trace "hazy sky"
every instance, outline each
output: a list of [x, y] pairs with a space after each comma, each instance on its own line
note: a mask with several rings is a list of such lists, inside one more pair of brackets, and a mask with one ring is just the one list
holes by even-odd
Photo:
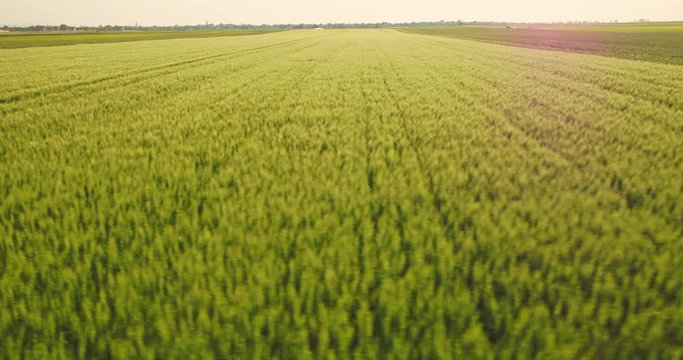
[[608, 20], [632, 21], [643, 17], [652, 20], [683, 20], [683, 0], [469, 0], [290, 0], [286, 1], [266, 0], [91, 0], [0, 0], [0, 24], [57, 24], [64, 23], [72, 25], [126, 24], [156, 25], [191, 24], [203, 23], [207, 20], [211, 23], [300, 23], [408, 21], [435, 20], [484, 20], [530, 22], [535, 21]]

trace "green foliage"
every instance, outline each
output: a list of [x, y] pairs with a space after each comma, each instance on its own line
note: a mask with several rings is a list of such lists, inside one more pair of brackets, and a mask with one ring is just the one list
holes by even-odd
[[100, 32], [87, 31], [81, 32], [52, 32], [40, 33], [34, 32], [14, 33], [10, 33], [0, 36], [0, 49], [52, 46], [72, 45], [79, 44], [94, 44], [139, 41], [160, 40], [191, 38], [200, 38], [254, 35], [270, 33], [279, 30], [271, 29], [268, 30], [197, 30], [175, 31], [134, 31]]
[[258, 36], [0, 50], [0, 108], [0, 358], [472, 358], [677, 358], [683, 356], [683, 136], [683, 74], [678, 66], [545, 51], [402, 33], [394, 30], [288, 31]]

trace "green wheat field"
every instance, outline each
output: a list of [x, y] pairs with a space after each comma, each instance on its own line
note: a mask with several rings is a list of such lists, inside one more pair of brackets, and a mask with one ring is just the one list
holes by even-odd
[[678, 359], [683, 357], [683, 60], [683, 32], [679, 25], [668, 54], [646, 41], [622, 51], [554, 51], [458, 37], [457, 30], [393, 29], [284, 31], [255, 35], [0, 49], [0, 359], [93, 358], [134, 359], [244, 358], [603, 359]]

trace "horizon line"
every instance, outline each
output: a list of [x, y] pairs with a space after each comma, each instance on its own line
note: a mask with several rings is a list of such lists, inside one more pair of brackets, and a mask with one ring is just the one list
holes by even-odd
[[140, 22], [133, 24], [110, 23], [106, 24], [83, 24], [73, 25], [62, 22], [40, 23], [22, 23], [0, 22], [0, 27], [21, 27], [44, 26], [54, 26], [67, 25], [73, 27], [103, 27], [107, 26], [130, 27], [172, 27], [205, 26], [229, 25], [236, 26], [288, 26], [313, 25], [352, 25], [375, 24], [407, 24], [428, 23], [432, 24], [445, 23], [455, 23], [460, 22], [464, 24], [524, 24], [528, 25], [539, 24], [544, 24], [548, 25], [557, 24], [643, 24], [670, 23], [683, 23], [683, 19], [677, 20], [651, 20], [643, 17], [643, 19], [623, 20], [616, 19], [612, 20], [575, 20], [553, 21], [516, 21], [494, 20], [464, 20], [460, 19], [450, 20], [421, 20], [399, 21], [373, 21], [320, 22], [254, 23], [237, 23], [231, 22], [225, 23], [207, 22], [177, 24], [161, 24], [145, 25]]

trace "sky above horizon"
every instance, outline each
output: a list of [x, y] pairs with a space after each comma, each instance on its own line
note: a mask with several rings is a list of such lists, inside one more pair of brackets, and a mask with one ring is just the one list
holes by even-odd
[[454, 0], [295, 0], [286, 1], [266, 0], [237, 1], [232, 0], [54, 0], [4, 0], [0, 10], [0, 24], [26, 25], [33, 24], [105, 25], [162, 25], [212, 23], [256, 24], [354, 22], [398, 22], [447, 20], [528, 22], [583, 21], [632, 21], [643, 18], [656, 21], [683, 20], [683, 0], [573, 0], [480, 0], [476, 1]]

